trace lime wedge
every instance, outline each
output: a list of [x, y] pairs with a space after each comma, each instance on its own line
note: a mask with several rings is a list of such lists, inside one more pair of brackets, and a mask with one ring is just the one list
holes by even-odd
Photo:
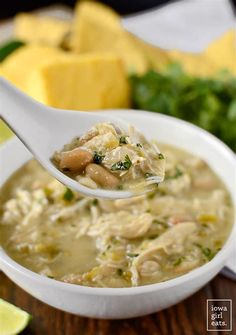
[[11, 304], [1, 299], [0, 300], [0, 334], [3, 335], [14, 335], [20, 333], [28, 324], [31, 318], [30, 314]]
[[4, 122], [0, 120], [0, 144], [12, 136], [14, 134], [11, 131]]

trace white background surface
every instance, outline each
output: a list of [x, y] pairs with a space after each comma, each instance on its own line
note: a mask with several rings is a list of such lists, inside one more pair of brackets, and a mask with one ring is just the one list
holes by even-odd
[[228, 0], [182, 0], [165, 6], [161, 8], [148, 11], [145, 13], [131, 16], [123, 19], [123, 24], [126, 29], [152, 44], [169, 49], [177, 49], [194, 52], [200, 52], [213, 40], [232, 27], [236, 28], [236, 21], [234, 17], [232, 8]]
[[[236, 22], [229, 0], [181, 0], [162, 7], [162, 8], [152, 9], [142, 13], [125, 17], [122, 20], [124, 27], [131, 32], [150, 43], [168, 49], [178, 49], [193, 52], [200, 52], [213, 40], [229, 29], [234, 27], [236, 30]], [[65, 19], [72, 19], [72, 11], [63, 6], [53, 6], [37, 11], [41, 14]], [[0, 25], [0, 40], [9, 39], [13, 32], [12, 20]]]

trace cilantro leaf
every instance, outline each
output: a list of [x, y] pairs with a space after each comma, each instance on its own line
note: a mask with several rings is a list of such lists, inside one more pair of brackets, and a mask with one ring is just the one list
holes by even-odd
[[70, 188], [66, 188], [66, 189], [63, 195], [63, 200], [69, 202], [73, 200], [74, 198], [74, 194]]
[[129, 155], [128, 157], [128, 153], [125, 157], [125, 160], [123, 162], [121, 161], [118, 162], [113, 164], [111, 167], [111, 170], [114, 171], [120, 171], [118, 170], [122, 171], [129, 170], [132, 165], [132, 160], [131, 162]]
[[93, 162], [96, 164], [101, 164], [103, 160], [105, 157], [105, 155], [102, 155], [102, 153], [95, 151], [94, 154], [93, 158]]
[[142, 75], [132, 74], [130, 78], [132, 102], [134, 108], [143, 110], [147, 110], [173, 116], [187, 121], [197, 125], [209, 131], [222, 140], [236, 152], [236, 77], [232, 75], [229, 71], [224, 71], [213, 77], [195, 77], [187, 74], [179, 64], [169, 64], [165, 69], [158, 71], [151, 70]]

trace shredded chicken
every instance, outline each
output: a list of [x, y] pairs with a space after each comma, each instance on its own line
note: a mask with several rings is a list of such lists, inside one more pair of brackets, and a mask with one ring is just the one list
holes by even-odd
[[[163, 146], [162, 150], [167, 158], [165, 163], [162, 158], [156, 167], [155, 158], [151, 156], [159, 151], [155, 143], [149, 143], [132, 126], [129, 131], [129, 138], [124, 140], [128, 145], [120, 145], [108, 151], [105, 159], [106, 169], [112, 166], [112, 158], [123, 160], [127, 154], [133, 163], [129, 170], [116, 172], [116, 177], [130, 181], [147, 168], [149, 172], [153, 169], [157, 172], [166, 165], [166, 174], [164, 182], [153, 188], [151, 193], [141, 195], [128, 199], [111, 200], [86, 198], [54, 180], [34, 161], [29, 162], [3, 187], [0, 205], [0, 242], [9, 255], [19, 263], [40, 274], [69, 283], [98, 287], [126, 287], [156, 283], [174, 278], [194, 269], [211, 260], [222, 247], [229, 234], [233, 220], [233, 208], [229, 194], [222, 183], [204, 162], [198, 158], [179, 150]], [[91, 146], [103, 135], [118, 139], [122, 133], [111, 124], [100, 124], [83, 138], [75, 139], [71, 146], [65, 146], [65, 150], [73, 149], [79, 144]], [[86, 183], [95, 183], [86, 176], [79, 176]], [[141, 146], [133, 145], [140, 142]], [[148, 182], [150, 176], [144, 180]], [[142, 164], [138, 165], [139, 158]], [[201, 176], [201, 185], [198, 183]]]
[[153, 219], [152, 215], [148, 213], [138, 214], [132, 214], [126, 211], [120, 211], [115, 214], [104, 214], [100, 216], [94, 225], [92, 225], [88, 233], [91, 236], [116, 236], [131, 239], [136, 238], [142, 236], [147, 232], [151, 225]]

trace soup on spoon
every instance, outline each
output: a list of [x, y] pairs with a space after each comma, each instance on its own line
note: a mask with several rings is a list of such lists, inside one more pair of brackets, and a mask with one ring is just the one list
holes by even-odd
[[[111, 113], [75, 111], [57, 109], [43, 105], [26, 95], [5, 80], [0, 77], [0, 118], [4, 120], [46, 170], [56, 179], [75, 191], [90, 197], [110, 199], [122, 199], [134, 196], [135, 191], [121, 190], [126, 184], [134, 188], [140, 187], [143, 193], [142, 187], [163, 181], [163, 171], [159, 172], [159, 163], [163, 164], [161, 154], [158, 159], [159, 152], [154, 144], [150, 144], [139, 134], [130, 129], [130, 134], [126, 134], [130, 139], [130, 143], [120, 143], [122, 132], [111, 124], [120, 124], [127, 128], [126, 122], [113, 117]], [[54, 155], [54, 160], [58, 167], [52, 163], [52, 156], [56, 149], [62, 146], [78, 134], [84, 134], [83, 139], [85, 143], [80, 143], [65, 151], [77, 150], [71, 152]], [[141, 144], [143, 148], [137, 146], [135, 154], [134, 146]], [[117, 158], [113, 164], [113, 153]], [[85, 133], [93, 126], [92, 132]], [[125, 152], [132, 143], [132, 148]], [[125, 151], [122, 145], [127, 145]], [[94, 124], [101, 124], [94, 128]], [[139, 156], [142, 161], [138, 162]], [[143, 177], [147, 172], [146, 179]], [[150, 161], [152, 157], [154, 162]], [[90, 187], [85, 186], [87, 183]], [[79, 182], [74, 178], [78, 178]]]
[[55, 152], [51, 160], [59, 170], [88, 188], [95, 189], [99, 188], [111, 190], [128, 190], [134, 193], [142, 193], [150, 191], [156, 188], [158, 184], [164, 180], [165, 168], [165, 158], [158, 148], [156, 142], [150, 142], [139, 132], [131, 125], [126, 132], [112, 123], [105, 122], [97, 124], [80, 137], [74, 138], [70, 143], [65, 145], [62, 150]]

